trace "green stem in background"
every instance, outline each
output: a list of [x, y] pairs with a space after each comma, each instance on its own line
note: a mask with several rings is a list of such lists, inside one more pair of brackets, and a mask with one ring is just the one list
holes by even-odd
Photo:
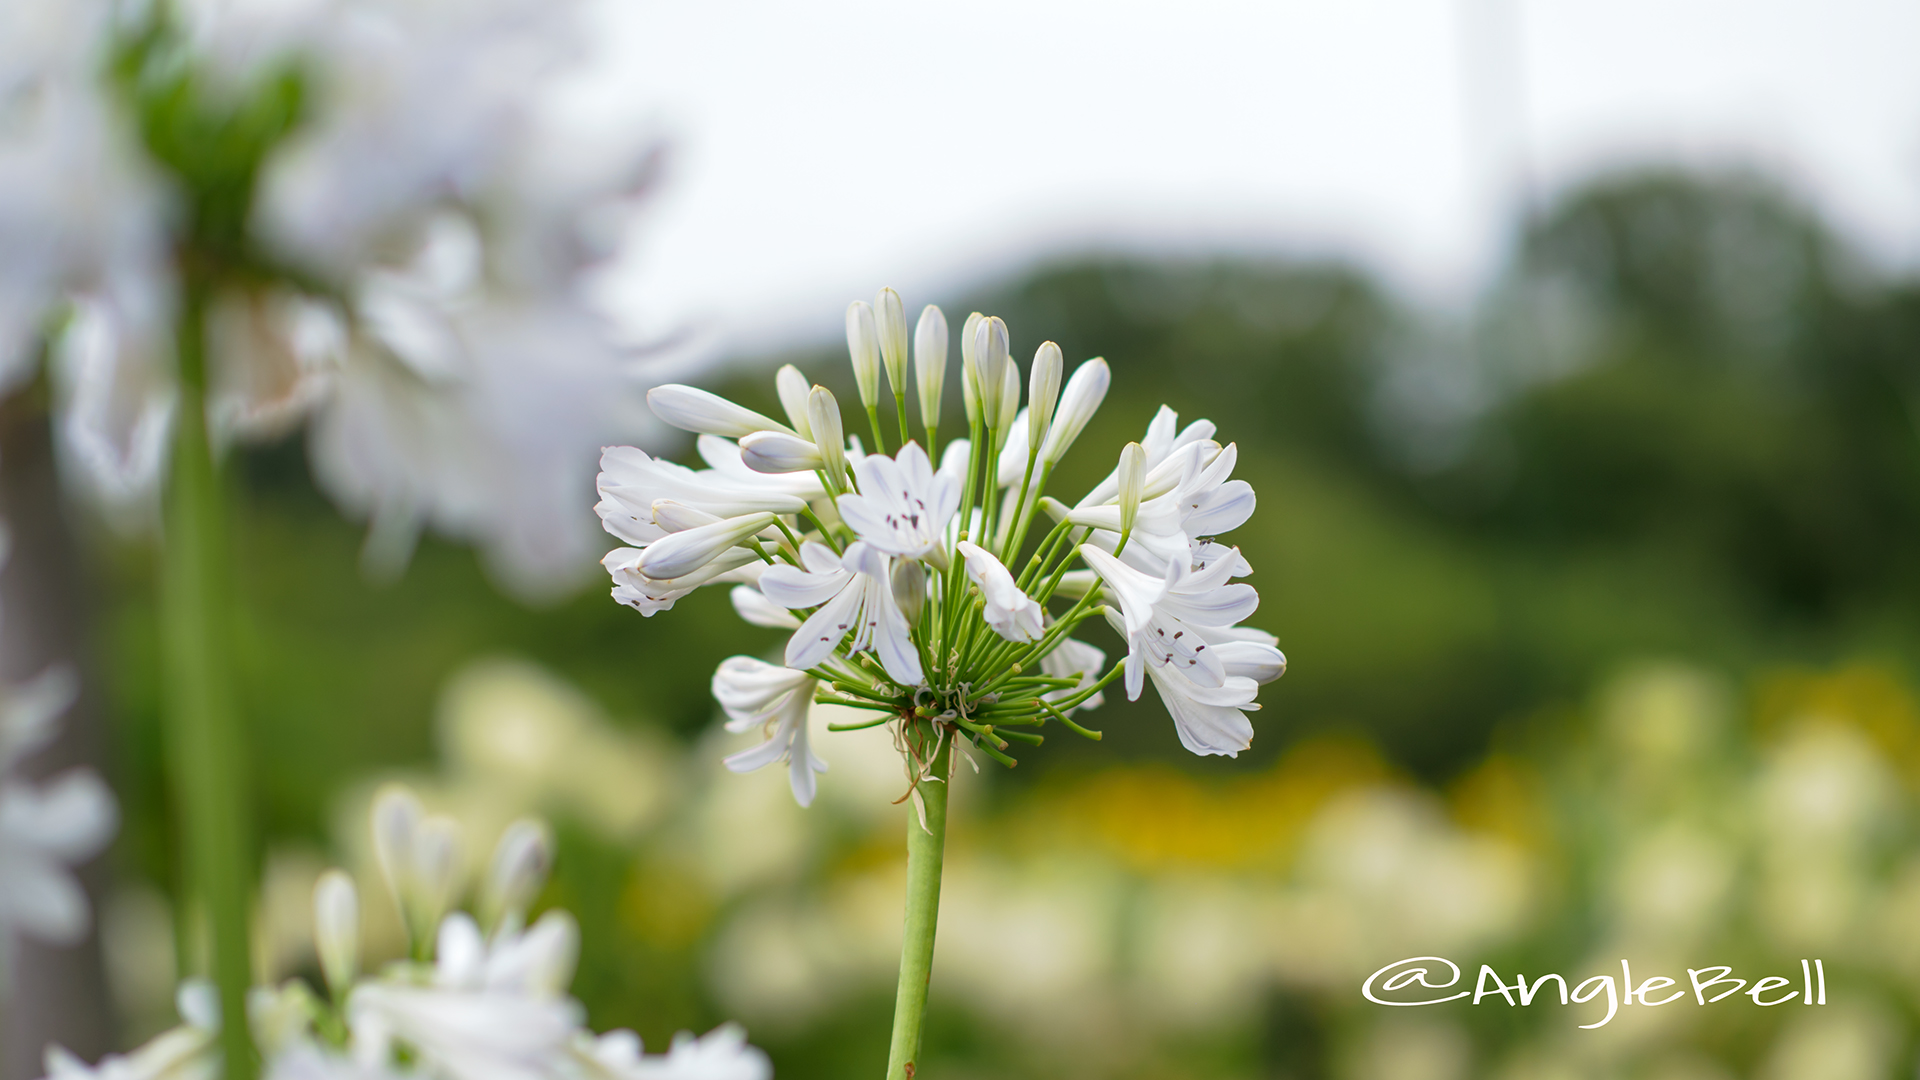
[[935, 940], [944, 853], [952, 735], [943, 740], [928, 773], [937, 780], [920, 780], [917, 789], [926, 814], [924, 829], [917, 808], [908, 806], [908, 875], [902, 953], [886, 1080], [906, 1080], [917, 1073]]
[[178, 334], [180, 384], [161, 552], [160, 592], [164, 669], [164, 719], [168, 769], [187, 870], [184, 898], [199, 902], [210, 936], [212, 974], [220, 996], [226, 1080], [252, 1080], [258, 1069], [244, 1004], [251, 977], [248, 909], [250, 890], [248, 818], [244, 779], [247, 757], [234, 694], [228, 654], [231, 610], [227, 582], [230, 569], [222, 494], [206, 423], [206, 284], [189, 279]]
[[878, 455], [885, 455], [885, 446], [878, 414], [877, 404], [867, 406], [865, 410], [870, 423], [870, 429], [874, 439], [874, 446], [871, 452]]

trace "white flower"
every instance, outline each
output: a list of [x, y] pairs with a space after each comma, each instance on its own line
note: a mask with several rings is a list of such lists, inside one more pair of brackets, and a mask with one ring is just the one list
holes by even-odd
[[852, 544], [840, 557], [821, 544], [803, 543], [800, 555], [805, 569], [785, 565], [771, 566], [760, 577], [760, 591], [775, 604], [794, 610], [817, 608], [794, 633], [786, 649], [785, 662], [791, 669], [811, 669], [825, 660], [851, 634], [846, 648], [849, 655], [871, 647], [889, 676], [904, 687], [918, 685], [924, 677], [909, 625], [893, 594], [885, 557], [864, 541]]
[[802, 806], [810, 805], [816, 792], [816, 773], [826, 771], [828, 765], [811, 752], [808, 737], [808, 716], [812, 703], [815, 680], [804, 672], [766, 663], [750, 657], [738, 656], [723, 661], [712, 679], [713, 696], [730, 718], [727, 729], [737, 734], [763, 727], [768, 735], [762, 744], [724, 759], [728, 768], [736, 772], [750, 772], [782, 759], [789, 764], [789, 780], [796, 801]]
[[985, 601], [983, 616], [988, 626], [1004, 639], [1014, 641], [1037, 641], [1044, 633], [1042, 607], [1021, 591], [1009, 571], [994, 555], [969, 541], [960, 541], [956, 547], [964, 557], [967, 575], [979, 589]]
[[427, 1067], [457, 1080], [544, 1080], [562, 1067], [582, 1017], [579, 1005], [563, 994], [577, 955], [577, 929], [563, 912], [550, 912], [523, 934], [504, 927], [489, 944], [471, 918], [463, 913], [450, 914], [440, 925], [432, 981], [427, 985], [364, 981], [347, 1000], [346, 1013], [355, 1038], [355, 1052], [371, 1063], [390, 1060], [396, 1046], [406, 1046]]
[[516, 596], [546, 598], [572, 586], [593, 545], [592, 521], [575, 512], [577, 492], [586, 479], [588, 452], [616, 435], [651, 428], [632, 363], [608, 341], [604, 322], [567, 296], [507, 291], [481, 274], [484, 243], [471, 218], [443, 213], [432, 222], [412, 261], [401, 267], [369, 269], [361, 279], [353, 308], [357, 328], [311, 419], [309, 452], [316, 480], [348, 514], [369, 520], [368, 568], [391, 577], [404, 568], [420, 530], [427, 528], [481, 545], [493, 577]]
[[1172, 566], [1164, 578], [1155, 578], [1090, 545], [1083, 545], [1081, 555], [1113, 592], [1120, 605], [1129, 651], [1125, 676], [1130, 700], [1138, 699], [1143, 664], [1159, 667], [1173, 665], [1195, 684], [1210, 688], [1220, 686], [1227, 676], [1220, 654], [1211, 648], [1200, 627], [1231, 627], [1257, 609], [1258, 595], [1250, 585], [1228, 582], [1235, 561], [1223, 559], [1197, 572], [1180, 563]]
[[580, 1052], [616, 1080], [772, 1080], [772, 1066], [764, 1053], [746, 1043], [744, 1029], [730, 1022], [698, 1038], [685, 1031], [676, 1034], [665, 1056], [643, 1057], [641, 1040], [631, 1031], [617, 1030], [594, 1039], [582, 1038]]
[[89, 917], [87, 898], [69, 868], [93, 857], [105, 846], [117, 827], [117, 807], [105, 784], [89, 769], [74, 769], [44, 782], [30, 783], [12, 774], [17, 762], [49, 743], [57, 731], [57, 721], [76, 695], [77, 684], [69, 671], [57, 667], [17, 687], [0, 687], [0, 807], [0, 970], [16, 932], [57, 944], [72, 944], [85, 934]]
[[[1174, 723], [1182, 745], [1196, 755], [1221, 755], [1233, 757], [1250, 746], [1254, 731], [1245, 713], [1260, 708], [1254, 701], [1259, 686], [1253, 679], [1239, 676], [1224, 677], [1217, 686], [1203, 686], [1187, 676], [1187, 669], [1171, 664], [1147, 664], [1145, 669]], [[1126, 633], [1124, 620], [1108, 610], [1107, 620], [1118, 632]], [[1128, 672], [1131, 683], [1137, 670], [1130, 654]], [[1129, 700], [1138, 698], [1138, 687], [1129, 688]]]
[[961, 483], [944, 472], [935, 473], [926, 454], [917, 443], [909, 442], [892, 459], [876, 454], [867, 455], [854, 467], [860, 493], [840, 496], [838, 505], [842, 518], [868, 544], [879, 551], [908, 558], [938, 560], [944, 532], [959, 503]]

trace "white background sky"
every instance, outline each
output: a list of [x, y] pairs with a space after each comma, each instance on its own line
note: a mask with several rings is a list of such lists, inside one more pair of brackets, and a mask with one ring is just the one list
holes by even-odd
[[1503, 255], [1517, 192], [1545, 194], [1602, 168], [1634, 163], [1753, 164], [1781, 177], [1881, 262], [1910, 268], [1920, 261], [1920, 2], [1875, 0], [1363, 0], [1305, 2], [988, 0], [962, 5], [826, 0], [802, 4], [612, 0], [589, 96], [610, 116], [643, 116], [674, 142], [673, 167], [616, 279], [622, 308], [641, 326], [691, 325], [738, 350], [839, 335], [845, 303], [891, 283], [913, 308], [1052, 253], [1090, 249], [1343, 253], [1383, 273], [1418, 300], [1448, 305], [1468, 298]]

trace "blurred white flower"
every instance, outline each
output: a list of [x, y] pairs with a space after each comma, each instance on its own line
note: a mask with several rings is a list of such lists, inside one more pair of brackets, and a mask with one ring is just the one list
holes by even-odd
[[179, 986], [175, 1005], [183, 1022], [125, 1055], [109, 1054], [91, 1066], [57, 1045], [49, 1046], [44, 1054], [48, 1080], [213, 1080], [220, 1075], [218, 1051], [215, 1041], [219, 1028], [218, 1000], [210, 983], [191, 979]]
[[789, 765], [790, 782], [795, 799], [802, 807], [811, 804], [817, 789], [816, 773], [826, 771], [828, 765], [811, 752], [808, 735], [808, 718], [815, 680], [804, 671], [768, 664], [750, 657], [736, 656], [722, 662], [712, 679], [713, 696], [730, 718], [726, 728], [739, 735], [761, 727], [767, 736], [761, 745], [729, 756], [724, 763], [735, 772], [749, 772], [784, 759]]
[[[40, 782], [31, 782], [14, 774], [20, 761], [47, 745], [57, 735], [59, 718], [75, 700], [79, 684], [70, 670], [57, 666], [20, 685], [0, 685], [0, 974], [4, 974], [14, 935], [23, 934], [55, 944], [73, 944], [86, 933], [91, 915], [87, 897], [69, 869], [101, 852], [117, 828], [117, 806], [105, 783], [91, 769], [77, 768]], [[0, 527], [0, 566], [6, 562], [7, 535]]]
[[149, 524], [170, 441], [178, 250], [191, 246], [190, 215], [170, 205], [174, 187], [193, 205], [192, 178], [162, 183], [117, 97], [144, 91], [109, 85], [104, 58], [117, 18], [168, 23], [168, 78], [188, 64], [213, 103], [264, 93], [266, 76], [295, 71], [305, 81], [302, 122], [281, 142], [265, 146], [249, 238], [247, 284], [215, 279], [207, 316], [209, 421], [220, 440], [274, 437], [310, 419], [314, 474], [346, 512], [371, 522], [365, 564], [377, 576], [399, 571], [424, 527], [481, 546], [494, 579], [522, 599], [546, 599], [576, 584], [593, 556], [593, 520], [577, 510], [593, 447], [658, 431], [639, 398], [648, 374], [584, 298], [585, 279], [608, 253], [618, 214], [655, 174], [656, 147], [634, 138], [581, 137], [558, 121], [559, 76], [582, 54], [581, 6], [536, 0], [193, 0], [121, 14], [105, 0], [15, 5], [0, 13], [0, 191], [0, 390], [28, 376], [39, 336], [54, 336], [61, 445], [68, 474], [123, 527]]

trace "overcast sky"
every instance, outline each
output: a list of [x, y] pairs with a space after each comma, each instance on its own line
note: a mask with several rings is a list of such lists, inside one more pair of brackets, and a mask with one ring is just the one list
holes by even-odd
[[1541, 197], [1593, 171], [1630, 163], [1755, 164], [1784, 179], [1882, 262], [1920, 264], [1920, 3], [1861, 0], [1349, 0], [1307, 2], [986, 0], [960, 5], [824, 0], [802, 4], [612, 0], [588, 99], [609, 116], [643, 116], [673, 141], [674, 159], [663, 194], [650, 205], [617, 280], [621, 306], [644, 328], [691, 323], [732, 349], [838, 335], [846, 302], [891, 283], [914, 307], [1054, 252], [1093, 249], [1336, 252], [1361, 260], [1427, 303], [1459, 304], [1500, 260], [1520, 193]]

